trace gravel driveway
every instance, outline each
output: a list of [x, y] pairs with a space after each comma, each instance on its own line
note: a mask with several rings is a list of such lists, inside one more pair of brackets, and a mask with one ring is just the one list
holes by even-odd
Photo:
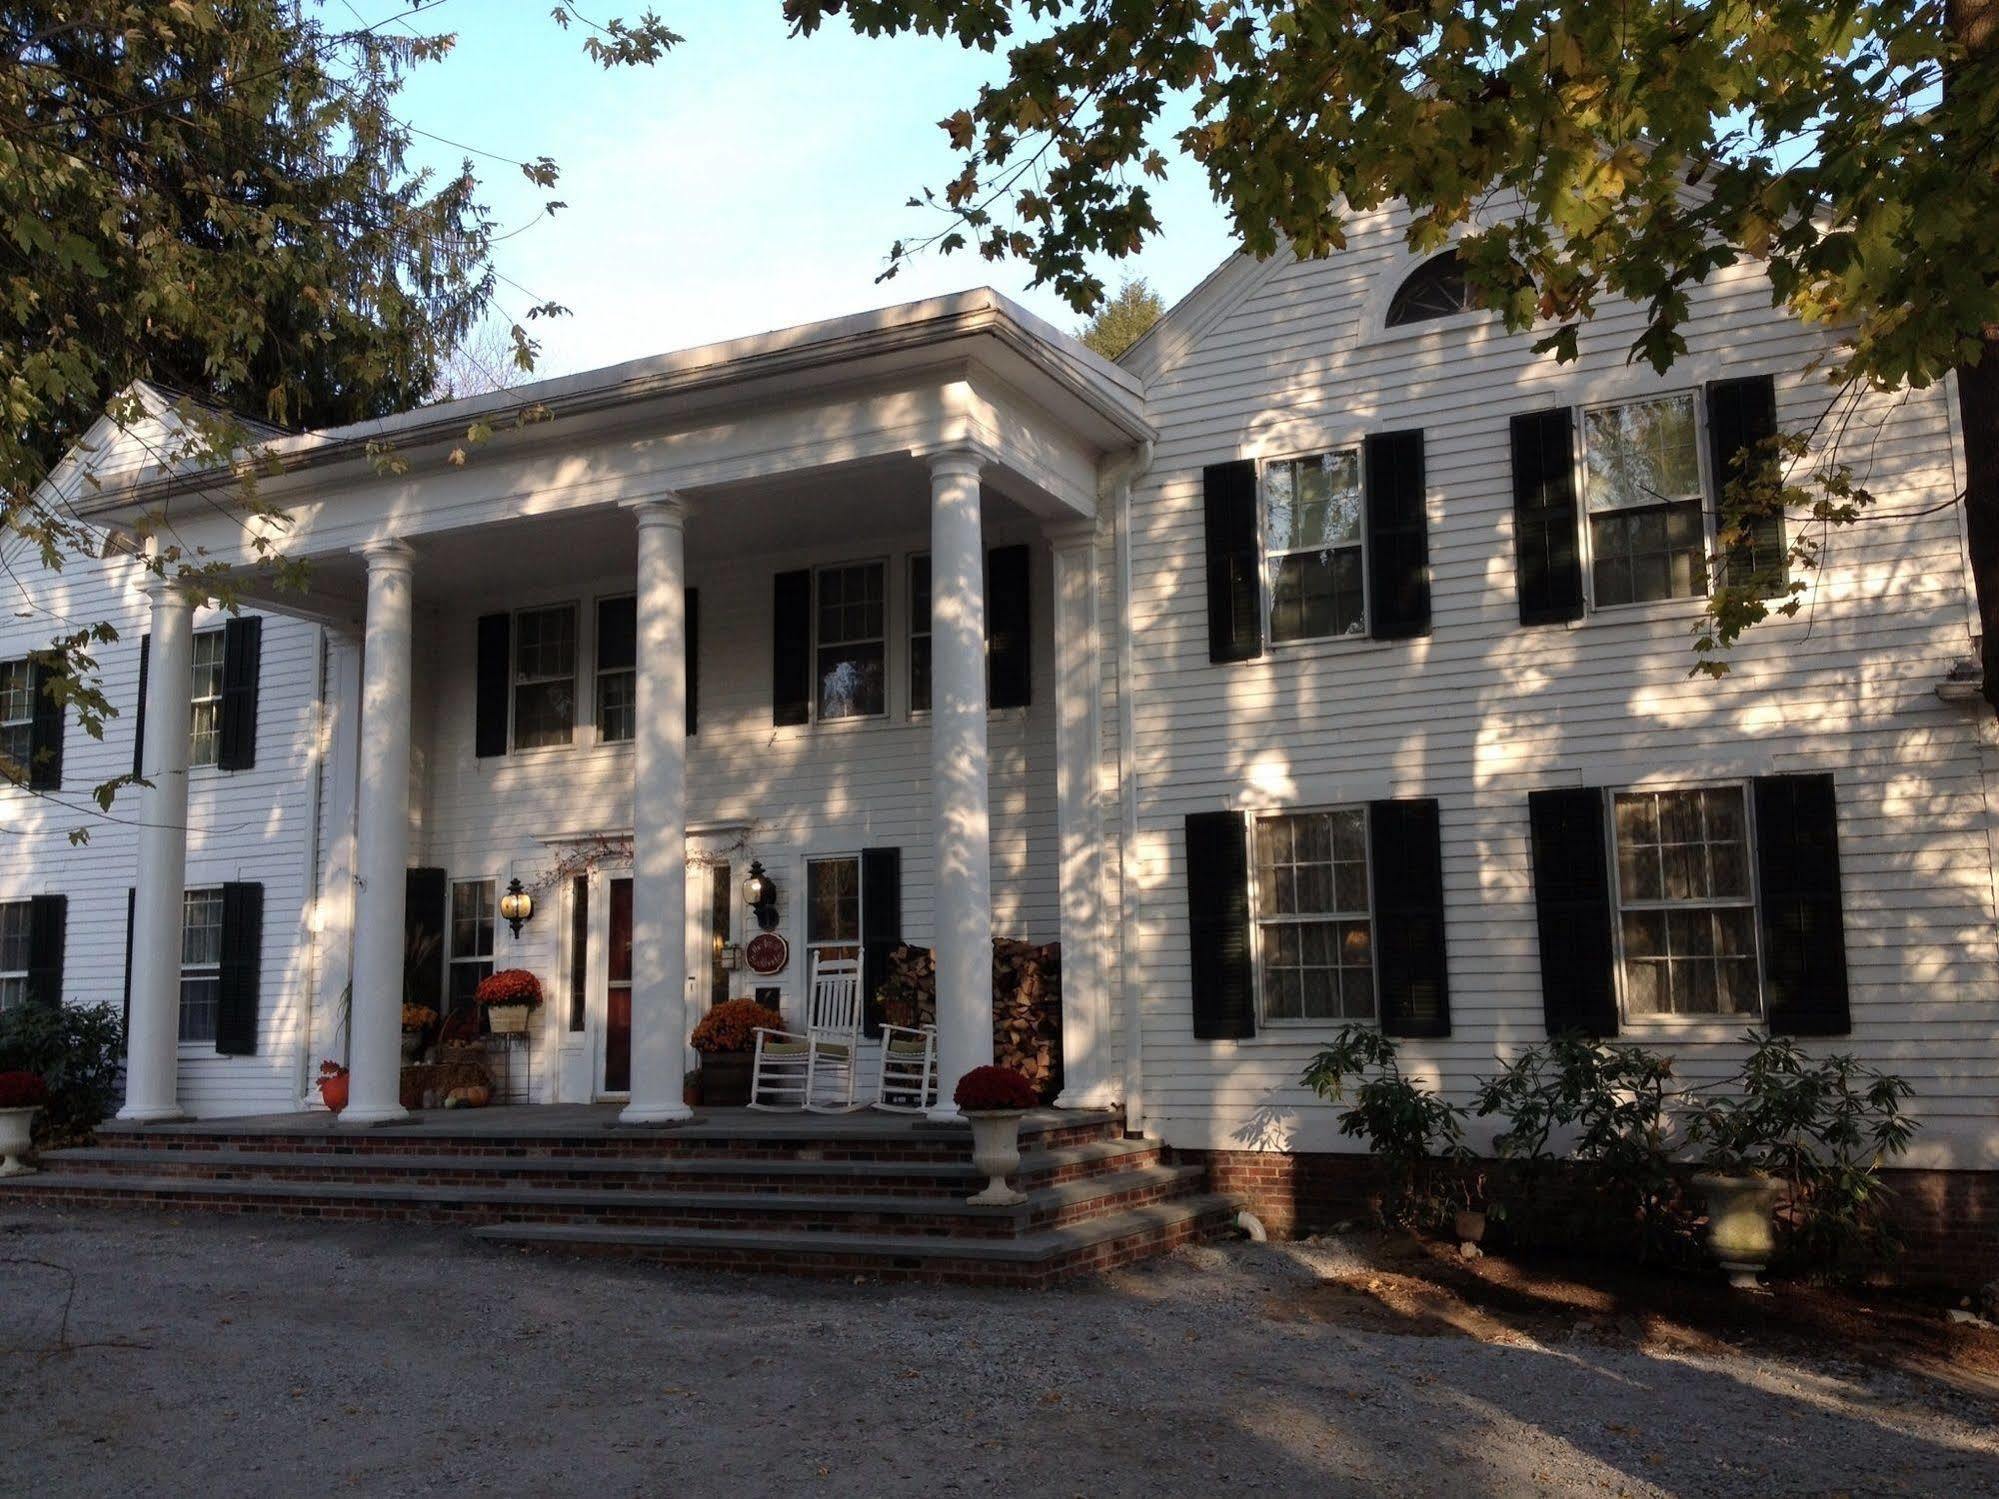
[[[1338, 1244], [1204, 1246], [1106, 1282], [1036, 1295], [746, 1278], [502, 1254], [446, 1231], [34, 1210], [0, 1217], [0, 1495], [516, 1494], [613, 1496], [1345, 1494], [1999, 1494], [1999, 1410], [1981, 1394], [1913, 1376], [1747, 1356], [1648, 1356], [1583, 1332], [1524, 1346], [1391, 1334], [1283, 1314], [1322, 1272], [1346, 1268]], [[67, 1275], [23, 1260], [61, 1265], [76, 1276], [65, 1351], [55, 1352]]]

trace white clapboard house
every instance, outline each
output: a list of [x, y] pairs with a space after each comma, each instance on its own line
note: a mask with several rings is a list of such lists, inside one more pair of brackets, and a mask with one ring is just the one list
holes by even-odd
[[[1969, 1174], [1999, 1167], [1994, 725], [1961, 671], [1977, 627], [1956, 494], [1964, 472], [1948, 388], [1838, 400], [1815, 367], [1829, 336], [1773, 310], [1761, 270], [1743, 264], [1696, 293], [1686, 356], [1663, 376], [1627, 359], [1638, 314], [1609, 308], [1565, 365], [1466, 302], [1449, 253], [1419, 262], [1384, 212], [1327, 261], [1231, 259], [1114, 365], [984, 289], [657, 357], [335, 430], [273, 435], [283, 552], [311, 564], [305, 592], [264, 586], [228, 478], [159, 465], [174, 398], [145, 391], [155, 430], [100, 428], [51, 481], [80, 515], [112, 529], [161, 513], [182, 545], [245, 567], [238, 615], [149, 587], [129, 561], [44, 572], [14, 543], [0, 647], [0, 732], [38, 784], [0, 793], [0, 1004], [121, 1002], [130, 1008], [127, 1121], [306, 1111], [322, 1057], [352, 1062], [352, 1123], [394, 1119], [406, 943], [425, 937], [414, 992], [449, 1005], [497, 966], [532, 969], [548, 991], [515, 1083], [538, 1104], [617, 1100], [632, 1123], [682, 1117], [689, 1028], [719, 998], [760, 993], [794, 1015], [816, 960], [860, 955], [869, 992], [898, 941], [935, 949], [944, 1083], [990, 1057], [988, 937], [1061, 942], [1065, 1105], [1123, 1107], [1127, 1127], [1224, 1166], [1350, 1149], [1298, 1076], [1315, 1045], [1347, 1020], [1381, 1024], [1416, 1071], [1459, 1093], [1509, 1051], [1574, 1025], [1668, 1049], [1692, 1077], [1725, 1076], [1762, 1031], [1850, 1051], [1915, 1083], [1916, 1166]], [[1772, 428], [1806, 429], [1879, 497], [1864, 523], [1830, 533], [1798, 614], [1753, 628], [1720, 681], [1691, 676], [1720, 486], [1736, 450]], [[119, 717], [93, 740], [41, 695], [30, 651], [69, 621], [102, 618], [122, 631], [101, 662]], [[752, 860], [774, 881], [787, 965], [760, 975], [739, 958], [758, 926], [739, 894]], [[127, 770], [151, 783], [98, 816], [89, 788]], [[517, 935], [497, 908], [515, 878], [535, 901]], [[497, 433], [450, 462], [476, 417]]]

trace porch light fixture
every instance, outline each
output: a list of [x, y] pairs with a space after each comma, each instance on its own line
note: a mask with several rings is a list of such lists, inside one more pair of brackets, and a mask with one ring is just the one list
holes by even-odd
[[774, 881], [769, 877], [760, 861], [753, 861], [742, 888], [744, 900], [755, 916], [760, 930], [767, 931], [774, 929], [778, 922], [777, 891]]
[[519, 877], [512, 877], [499, 902], [499, 915], [508, 922], [513, 937], [518, 939], [524, 924], [532, 917], [534, 910], [533, 897], [524, 888]]

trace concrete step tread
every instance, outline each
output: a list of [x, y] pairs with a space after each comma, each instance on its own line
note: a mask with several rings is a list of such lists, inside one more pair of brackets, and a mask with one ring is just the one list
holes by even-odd
[[[167, 1150], [118, 1146], [70, 1147], [40, 1152], [43, 1163], [69, 1166], [169, 1164], [214, 1167], [317, 1169], [331, 1174], [361, 1170], [412, 1174], [444, 1170], [490, 1172], [496, 1175], [555, 1173], [576, 1175], [839, 1176], [882, 1176], [965, 1179], [974, 1175], [969, 1159], [958, 1162], [797, 1158], [788, 1156], [768, 1160], [753, 1156], [556, 1156], [240, 1150], [227, 1148]], [[1094, 1162], [1110, 1163], [1160, 1149], [1154, 1140], [1108, 1140], [1070, 1146], [1022, 1150], [1022, 1174], [1031, 1178], [1043, 1172]]]
[[1007, 1239], [907, 1239], [894, 1236], [827, 1232], [664, 1228], [591, 1225], [498, 1224], [475, 1227], [470, 1231], [478, 1239], [517, 1246], [646, 1249], [710, 1249], [831, 1256], [874, 1256], [898, 1260], [970, 1261], [1032, 1264], [1127, 1237], [1233, 1211], [1233, 1201], [1220, 1195], [1202, 1194], [1134, 1207], [1085, 1221]]
[[710, 1192], [620, 1188], [556, 1187], [523, 1184], [356, 1182], [255, 1178], [216, 1179], [173, 1175], [148, 1176], [70, 1169], [45, 1171], [0, 1184], [0, 1202], [9, 1184], [28, 1190], [106, 1191], [123, 1194], [177, 1194], [196, 1197], [256, 1196], [270, 1199], [416, 1202], [458, 1205], [489, 1204], [515, 1207], [705, 1209], [776, 1213], [789, 1211], [1024, 1219], [1038, 1209], [1063, 1207], [1155, 1186], [1191, 1186], [1203, 1177], [1203, 1167], [1153, 1165], [1028, 1190], [1028, 1203], [1012, 1208], [970, 1204], [959, 1196], [910, 1196], [773, 1191]]

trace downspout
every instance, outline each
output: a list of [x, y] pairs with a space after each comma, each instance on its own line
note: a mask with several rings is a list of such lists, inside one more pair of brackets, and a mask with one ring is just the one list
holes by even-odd
[[1115, 558], [1118, 584], [1117, 633], [1118, 773], [1120, 798], [1119, 927], [1121, 1008], [1124, 1029], [1123, 1094], [1127, 1132], [1144, 1134], [1141, 988], [1136, 891], [1138, 804], [1134, 691], [1132, 602], [1131, 495], [1134, 484], [1150, 470], [1155, 448], [1150, 440], [1140, 443], [1111, 473], [1107, 483], [1114, 492], [1116, 525]]
[[298, 1052], [298, 1096], [303, 1105], [312, 1101], [312, 1054], [320, 958], [323, 843], [322, 810], [325, 768], [328, 749], [327, 701], [329, 692], [330, 652], [327, 629], [322, 625], [315, 630], [315, 687], [312, 768], [309, 783], [306, 895], [305, 954], [302, 974], [304, 1001]]

